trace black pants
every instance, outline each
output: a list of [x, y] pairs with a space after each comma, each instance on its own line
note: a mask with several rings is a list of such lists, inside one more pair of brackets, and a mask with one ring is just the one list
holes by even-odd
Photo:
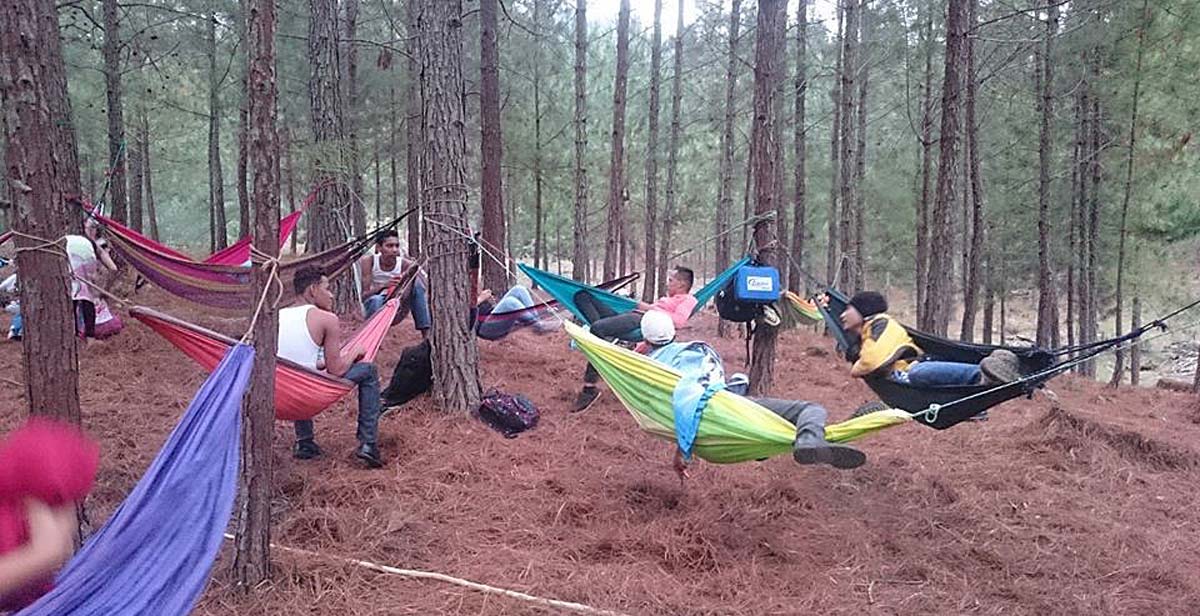
[[[581, 290], [575, 294], [573, 300], [590, 324], [590, 330], [592, 334], [602, 339], [609, 340], [617, 339], [637, 342], [642, 313], [636, 311], [618, 314], [607, 305], [599, 301], [587, 290]], [[589, 362], [584, 372], [584, 381], [588, 384], [593, 384], [599, 381], [599, 374]]]
[[74, 305], [77, 313], [82, 318], [84, 326], [84, 336], [87, 338], [95, 338], [96, 314], [95, 304], [88, 300], [74, 300]]

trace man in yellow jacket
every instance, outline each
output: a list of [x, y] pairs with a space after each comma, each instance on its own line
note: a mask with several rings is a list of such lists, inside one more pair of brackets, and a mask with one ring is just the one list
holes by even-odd
[[929, 387], [1009, 382], [1021, 378], [1019, 359], [1013, 352], [1002, 349], [996, 350], [978, 364], [941, 361], [926, 356], [920, 347], [916, 345], [903, 326], [895, 319], [887, 314], [888, 304], [882, 294], [872, 291], [864, 291], [854, 295], [840, 318], [846, 331], [858, 339], [847, 351], [847, 356], [853, 363], [851, 375], [860, 378], [876, 375], [919, 386]]

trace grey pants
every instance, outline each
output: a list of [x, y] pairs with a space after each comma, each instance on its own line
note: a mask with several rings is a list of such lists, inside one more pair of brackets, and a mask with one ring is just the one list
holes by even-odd
[[806, 433], [814, 435], [823, 440], [824, 436], [824, 428], [827, 418], [827, 410], [818, 404], [806, 401], [769, 398], [749, 398], [754, 402], [768, 409], [791, 423], [797, 427], [797, 438]]

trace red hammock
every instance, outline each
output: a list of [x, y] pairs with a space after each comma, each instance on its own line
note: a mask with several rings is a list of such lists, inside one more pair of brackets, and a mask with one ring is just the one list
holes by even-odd
[[[355, 383], [298, 364], [282, 358], [277, 358], [275, 387], [276, 419], [292, 421], [310, 419], [322, 412], [354, 389]], [[212, 371], [228, 351], [237, 341], [224, 335], [144, 307], [134, 307], [129, 311], [132, 316], [145, 324], [207, 370]], [[361, 361], [373, 362], [386, 333], [400, 306], [400, 298], [395, 298], [388, 301], [383, 308], [369, 319], [357, 333], [343, 344], [342, 352], [360, 344], [367, 353]]]

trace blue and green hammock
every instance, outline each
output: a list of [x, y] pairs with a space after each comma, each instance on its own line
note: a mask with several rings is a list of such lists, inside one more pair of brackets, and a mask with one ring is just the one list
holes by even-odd
[[[637, 300], [523, 264], [519, 264], [519, 268], [535, 283], [541, 287], [563, 306], [584, 323], [591, 324], [574, 300], [578, 292], [587, 291], [599, 302], [619, 314], [635, 311], [638, 304]], [[751, 258], [745, 257], [723, 271], [693, 294], [697, 301], [693, 316], [697, 313], [728, 284], [738, 269], [750, 262]]]

